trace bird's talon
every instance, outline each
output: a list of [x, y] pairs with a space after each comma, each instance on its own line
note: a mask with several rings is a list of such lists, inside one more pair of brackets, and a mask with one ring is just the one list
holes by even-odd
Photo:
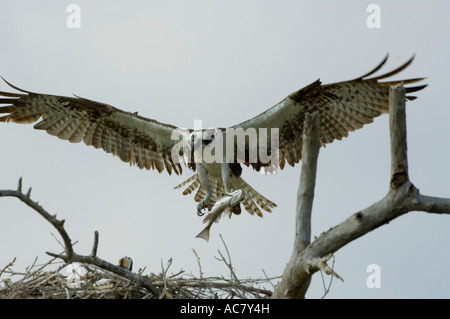
[[197, 214], [200, 218], [201, 217], [206, 213], [204, 212], [200, 209], [197, 208]]
[[205, 208], [205, 204], [203, 201], [197, 205], [197, 215], [201, 217], [202, 216], [206, 213], [203, 211]]

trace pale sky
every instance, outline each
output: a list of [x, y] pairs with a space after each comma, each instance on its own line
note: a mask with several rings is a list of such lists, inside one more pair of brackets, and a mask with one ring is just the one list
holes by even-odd
[[[204, 127], [225, 127], [239, 123], [264, 111], [294, 91], [320, 78], [325, 83], [352, 79], [369, 71], [389, 53], [390, 59], [383, 70], [388, 71], [416, 55], [414, 63], [394, 79], [426, 76], [429, 87], [417, 94], [420, 98], [407, 104], [408, 145], [410, 178], [423, 194], [450, 198], [449, 104], [447, 100], [450, 47], [450, 1], [194, 1], [4, 1], [0, 3], [0, 75], [17, 86], [31, 91], [69, 96], [75, 94], [180, 127], [194, 127], [194, 120], [202, 120]], [[261, 218], [244, 213], [213, 225], [209, 244], [194, 237], [204, 226], [196, 213], [193, 196], [183, 196], [174, 187], [192, 175], [187, 169], [181, 177], [139, 170], [102, 151], [80, 144], [71, 144], [25, 125], [1, 123], [0, 189], [15, 189], [22, 175], [25, 187], [33, 186], [32, 197], [53, 214], [66, 221], [65, 225], [78, 254], [89, 254], [95, 229], [100, 232], [99, 257], [114, 263], [123, 256], [133, 257], [135, 269], [146, 267], [146, 272], [159, 273], [170, 257], [174, 260], [170, 272], [184, 271], [198, 275], [197, 261], [192, 249], [200, 256], [203, 270], [207, 276], [230, 276], [227, 267], [215, 259], [224, 248], [219, 233], [226, 241], [238, 278], [280, 276], [289, 259], [293, 243], [296, 197], [301, 165], [286, 168], [275, 175], [265, 176], [244, 168], [243, 178], [264, 196], [277, 203], [278, 207]], [[450, 285], [448, 244], [450, 240], [450, 216], [411, 212], [354, 241], [337, 252], [334, 269], [345, 281], [334, 280], [328, 298], [450, 298]], [[336, 141], [320, 151], [312, 224], [314, 237], [382, 198], [388, 190], [390, 169], [388, 116], [384, 115], [342, 141]], [[17, 256], [16, 269], [22, 270], [38, 256], [41, 263], [49, 260], [44, 251], [60, 252], [61, 248], [52, 235], [59, 237], [48, 222], [16, 199], [1, 198], [0, 269]], [[68, 29], [66, 8], [71, 2], [81, 7], [81, 28]], [[369, 289], [366, 284], [370, 264], [380, 265], [382, 287]], [[367, 6], [372, 3], [380, 5], [381, 28], [369, 28]], [[306, 298], [320, 298], [324, 293], [320, 274], [316, 272]], [[11, 90], [6, 84], [0, 83], [0, 90]]]

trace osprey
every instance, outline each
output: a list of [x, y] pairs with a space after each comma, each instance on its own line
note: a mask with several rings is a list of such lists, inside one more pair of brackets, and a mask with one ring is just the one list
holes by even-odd
[[[286, 162], [293, 166], [301, 160], [303, 123], [306, 113], [320, 112], [320, 140], [322, 145], [347, 137], [349, 132], [356, 130], [373, 121], [375, 117], [388, 112], [389, 87], [402, 82], [406, 85], [423, 80], [422, 78], [381, 82], [403, 70], [411, 64], [414, 58], [392, 71], [380, 76], [369, 77], [381, 68], [387, 62], [387, 57], [371, 71], [356, 79], [324, 85], [318, 80], [305, 87], [294, 92], [261, 114], [229, 128], [201, 129], [182, 129], [101, 103], [79, 97], [67, 97], [36, 93], [18, 88], [5, 80], [7, 84], [21, 93], [0, 92], [0, 104], [7, 104], [0, 108], [0, 122], [32, 123], [40, 121], [33, 127], [70, 142], [83, 142], [96, 148], [100, 148], [141, 169], [156, 169], [159, 173], [165, 170], [169, 173], [181, 174], [183, 165], [197, 173], [175, 188], [181, 188], [189, 184], [182, 194], [189, 194], [197, 190], [196, 197], [198, 214], [205, 208], [211, 209], [214, 203], [225, 194], [240, 189], [247, 194], [241, 203], [249, 213], [262, 216], [260, 208], [268, 212], [277, 205], [261, 195], [241, 178], [242, 164], [257, 171], [271, 172], [284, 168]], [[419, 91], [427, 85], [406, 87], [406, 93]], [[241, 212], [239, 204], [229, 210], [237, 214]], [[244, 133], [244, 140], [239, 140], [237, 132]], [[417, 97], [406, 95], [408, 101]]]

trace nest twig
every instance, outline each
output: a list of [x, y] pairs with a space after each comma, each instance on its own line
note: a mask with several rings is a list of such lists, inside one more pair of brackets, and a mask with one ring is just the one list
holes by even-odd
[[[62, 263], [58, 258], [53, 258], [43, 265], [36, 265], [36, 261], [23, 272], [13, 270], [15, 259], [0, 271], [0, 299], [133, 299], [148, 299], [157, 298], [143, 286], [133, 282], [129, 279], [100, 268], [94, 265], [77, 264], [77, 265]], [[159, 298], [176, 299], [199, 299], [224, 298], [228, 299], [237, 298], [269, 298], [273, 292], [261, 286], [276, 278], [244, 279], [217, 277], [198, 277], [180, 271], [174, 274], [168, 275], [169, 261], [167, 267], [158, 274], [150, 273], [146, 275], [142, 274], [143, 270], [138, 270], [139, 274], [149, 279], [161, 292]]]

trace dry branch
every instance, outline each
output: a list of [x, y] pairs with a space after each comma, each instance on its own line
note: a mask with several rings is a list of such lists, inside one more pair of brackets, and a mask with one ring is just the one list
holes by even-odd
[[30, 198], [31, 187], [25, 195], [22, 191], [22, 179], [20, 179], [18, 188], [16, 191], [12, 190], [0, 190], [0, 197], [7, 197], [5, 196], [15, 197], [19, 199], [38, 213], [50, 223], [58, 232], [62, 238], [64, 243], [65, 251], [63, 254], [58, 254], [47, 252], [47, 254], [53, 257], [61, 259], [68, 264], [78, 262], [78, 263], [94, 265], [129, 279], [131, 281], [144, 287], [155, 296], [159, 296], [161, 292], [146, 278], [137, 274], [131, 272], [123, 268], [103, 260], [97, 257], [96, 254], [98, 242], [98, 232], [95, 232], [94, 245], [90, 256], [79, 255], [74, 252], [72, 242], [64, 227], [64, 220], [58, 220], [55, 215], [50, 214], [41, 206]]
[[[316, 240], [299, 251], [295, 244], [291, 258], [284, 270], [281, 282], [274, 288], [273, 298], [304, 298], [311, 276], [320, 269], [329, 274], [341, 278], [326, 265], [326, 260], [336, 251], [350, 242], [410, 211], [422, 211], [432, 213], [450, 214], [450, 199], [421, 195], [418, 189], [409, 181], [408, 169], [406, 135], [405, 90], [402, 85], [390, 88], [390, 113], [391, 177], [389, 191], [384, 198], [363, 210], [352, 215], [341, 223], [320, 235]], [[301, 237], [309, 237], [311, 212], [307, 211], [297, 210], [296, 220], [306, 223], [304, 234], [297, 234]], [[305, 120], [305, 131], [309, 139], [318, 139], [314, 129], [306, 129], [307, 125], [319, 126], [317, 123]], [[303, 147], [302, 158], [307, 158], [316, 151], [308, 144]], [[306, 179], [307, 174], [301, 174], [300, 187], [314, 187], [314, 184]], [[298, 201], [304, 201], [303, 197], [299, 196]], [[310, 165], [309, 169], [315, 167]], [[309, 191], [313, 195], [313, 190]]]
[[[0, 287], [0, 299], [7, 298], [75, 298], [79, 299], [90, 298], [100, 299], [105, 298], [210, 298], [263, 298], [271, 296], [272, 292], [264, 288], [254, 287], [275, 278], [255, 279], [238, 279], [231, 264], [231, 258], [227, 247], [222, 237], [221, 238], [226, 250], [228, 259], [219, 252], [221, 258], [216, 259], [224, 262], [231, 272], [231, 278], [205, 277], [201, 274], [199, 279], [193, 276], [183, 277], [178, 276], [183, 270], [174, 275], [168, 275], [171, 260], [163, 267], [160, 275], [151, 274], [147, 276], [142, 275], [142, 271], [134, 273], [97, 257], [97, 250], [99, 239], [99, 233], [95, 232], [93, 247], [90, 256], [79, 255], [74, 252], [72, 242], [64, 227], [64, 221], [57, 220], [56, 215], [51, 215], [41, 206], [30, 198], [30, 189], [26, 194], [22, 192], [22, 179], [20, 179], [18, 190], [0, 190], [0, 197], [10, 196], [18, 198], [42, 216], [56, 228], [63, 239], [64, 245], [64, 252], [58, 254], [47, 252], [48, 255], [54, 257], [48, 262], [34, 271], [36, 261], [29, 267], [25, 273], [18, 273], [11, 270], [15, 260], [12, 261], [0, 271], [0, 275], [21, 276], [21, 279], [13, 283], [10, 279], [2, 279], [4, 287]], [[79, 278], [83, 286], [73, 289], [69, 284], [69, 279], [67, 275], [61, 274], [61, 270], [71, 263], [80, 263], [87, 273]], [[52, 271], [47, 271], [43, 269], [61, 259], [65, 263]], [[200, 262], [197, 256], [200, 269]]]
[[[75, 289], [68, 284], [70, 278], [66, 263], [61, 263], [58, 258], [53, 258], [42, 266], [31, 265], [26, 272], [17, 272], [12, 269], [13, 261], [3, 268], [2, 279], [0, 286], [0, 299], [32, 298], [37, 299], [60, 299], [64, 298], [79, 299], [121, 299], [125, 298], [144, 299], [161, 297], [190, 299], [199, 298], [224, 298], [228, 299], [237, 297], [248, 298], [265, 298], [271, 296], [272, 291], [259, 287], [271, 280], [280, 278], [240, 279], [238, 284], [233, 278], [205, 277], [198, 278], [180, 271], [175, 274], [168, 275], [168, 270], [171, 264], [169, 260], [159, 275], [151, 273], [145, 277], [141, 269], [137, 273], [151, 281], [153, 285], [161, 289], [161, 296], [156, 297], [140, 284], [136, 284], [127, 278], [92, 265], [80, 264], [78, 285]], [[4, 278], [6, 274], [12, 277], [22, 277], [14, 282], [9, 278]], [[55, 269], [49, 270], [53, 266], [59, 266]]]

